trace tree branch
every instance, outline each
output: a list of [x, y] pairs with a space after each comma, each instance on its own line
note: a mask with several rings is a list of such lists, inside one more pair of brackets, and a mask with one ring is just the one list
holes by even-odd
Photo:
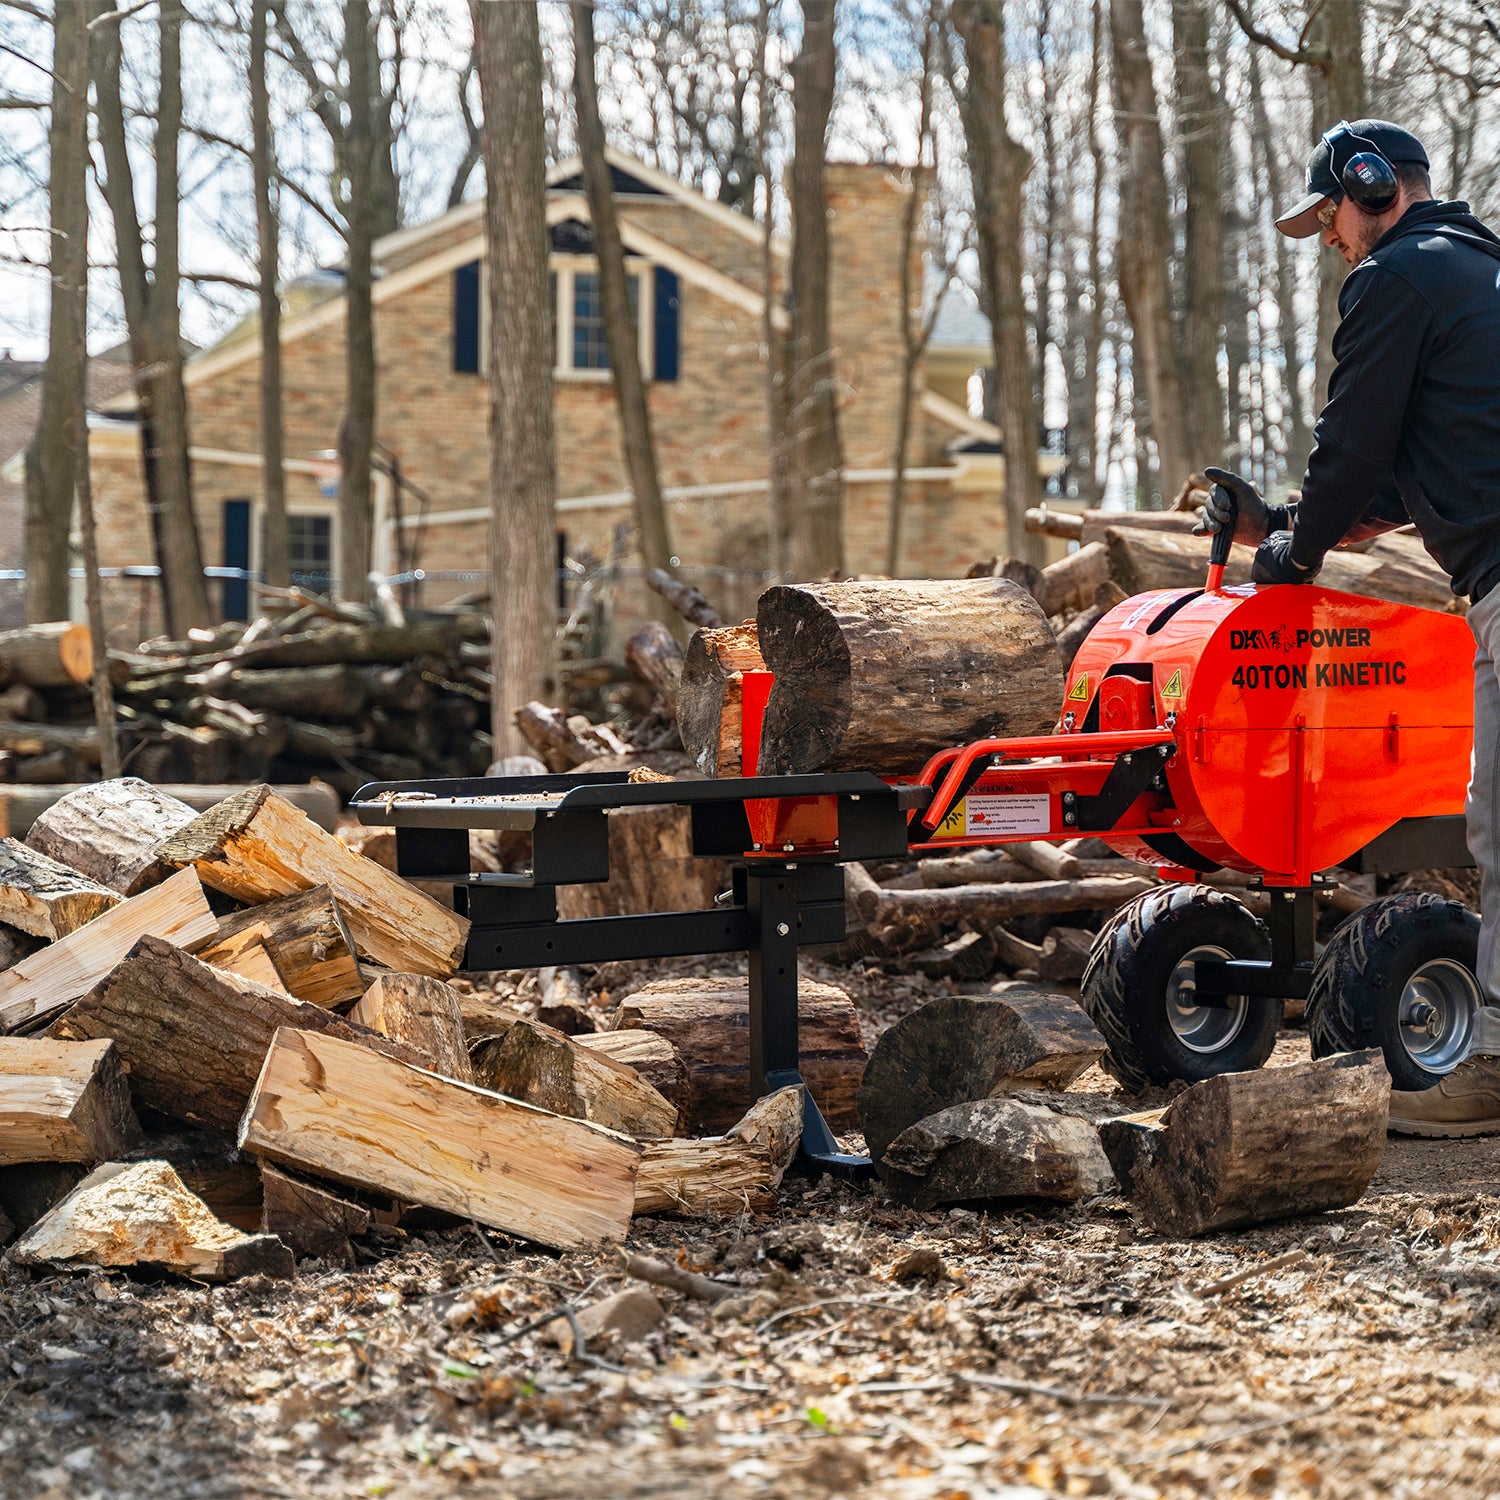
[[1269, 50], [1275, 55], [1295, 65], [1311, 66], [1326, 74], [1331, 70], [1331, 55], [1326, 48], [1305, 46], [1295, 47], [1279, 41], [1267, 32], [1256, 27], [1246, 11], [1244, 0], [1226, 0], [1226, 4], [1242, 31], [1249, 40]]

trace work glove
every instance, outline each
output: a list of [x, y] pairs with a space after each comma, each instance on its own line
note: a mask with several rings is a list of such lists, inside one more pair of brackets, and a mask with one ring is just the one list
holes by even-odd
[[1290, 526], [1288, 506], [1265, 503], [1254, 485], [1242, 477], [1221, 468], [1209, 467], [1204, 472], [1214, 485], [1205, 504], [1199, 508], [1199, 519], [1192, 532], [1197, 535], [1211, 535], [1219, 531], [1229, 518], [1232, 499], [1235, 517], [1234, 543], [1256, 547], [1270, 534]]
[[1321, 564], [1305, 569], [1291, 559], [1293, 535], [1290, 531], [1276, 531], [1269, 535], [1257, 548], [1251, 572], [1251, 583], [1263, 584], [1302, 583], [1310, 582], [1320, 570]]

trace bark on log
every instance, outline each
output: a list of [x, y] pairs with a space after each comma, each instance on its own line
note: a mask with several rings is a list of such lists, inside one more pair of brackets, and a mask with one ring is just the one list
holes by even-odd
[[1090, 542], [1074, 552], [1042, 569], [1032, 591], [1045, 614], [1052, 616], [1068, 609], [1083, 609], [1091, 600], [1097, 588], [1111, 578], [1109, 552], [1103, 542]]
[[[14, 786], [0, 786], [0, 834], [24, 839], [46, 811], [63, 798], [104, 783], [77, 783], [36, 789]], [[272, 788], [277, 794], [300, 809], [321, 827], [330, 832], [337, 827], [341, 809], [337, 795], [327, 785], [280, 785]], [[206, 811], [244, 790], [243, 785], [209, 785], [157, 784], [153, 791], [184, 803], [196, 812]], [[121, 778], [131, 782], [137, 778]]]
[[422, 1065], [443, 1076], [465, 1083], [476, 1082], [464, 1037], [463, 1021], [457, 992], [437, 978], [418, 974], [388, 973], [377, 978], [349, 1013], [349, 1020], [409, 1046], [423, 1060]]
[[398, 878], [349, 850], [264, 785], [250, 788], [193, 821], [161, 846], [161, 857], [175, 864], [194, 866], [209, 886], [253, 904], [327, 885], [333, 893], [359, 954], [395, 970], [446, 977], [462, 962], [469, 924]]
[[636, 1184], [635, 1214], [671, 1213], [708, 1216], [770, 1211], [775, 1206], [776, 1190], [800, 1143], [803, 1113], [803, 1089], [791, 1086], [757, 1100], [745, 1116], [721, 1137], [648, 1141], [645, 1145]]
[[483, 1087], [547, 1110], [639, 1137], [671, 1137], [678, 1123], [678, 1110], [630, 1066], [578, 1044], [574, 1039], [538, 1022], [519, 1020], [498, 1037], [481, 1042], [473, 1051], [474, 1081]]
[[86, 624], [64, 621], [38, 624], [19, 629], [0, 632], [0, 677], [38, 687], [61, 687], [91, 682], [93, 675], [92, 634]]
[[946, 1108], [907, 1127], [888, 1145], [881, 1160], [883, 1182], [890, 1193], [907, 1206], [924, 1211], [940, 1205], [987, 1199], [1039, 1198], [1070, 1202], [1097, 1195], [1112, 1184], [1112, 1174], [1096, 1129], [1088, 1120], [1008, 1098], [987, 1098]]
[[[646, 1029], [664, 1036], [678, 1053], [686, 1076], [687, 1102], [683, 1109], [683, 1127], [689, 1130], [726, 1129], [742, 1116], [751, 1103], [747, 1030], [749, 1018], [748, 981], [738, 978], [660, 980], [629, 995], [616, 1010], [616, 1030]], [[827, 1121], [836, 1128], [853, 1126], [856, 1119], [854, 1100], [866, 1060], [855, 1004], [843, 991], [831, 986], [804, 980], [799, 992], [799, 1040], [803, 1077]]]
[[187, 677], [186, 682], [252, 709], [272, 714], [352, 721], [363, 712], [369, 697], [368, 679], [359, 668], [345, 662], [326, 666], [256, 670], [221, 667]]
[[92, 1163], [121, 1155], [141, 1141], [141, 1130], [131, 1105], [129, 1087], [119, 1053], [108, 1039], [77, 1044], [41, 1038], [0, 1038], [0, 1166], [39, 1161]]
[[646, 583], [670, 604], [682, 617], [695, 626], [707, 629], [719, 629], [723, 623], [721, 616], [706, 597], [693, 586], [659, 568], [647, 570]]
[[1087, 911], [1112, 911], [1158, 883], [1144, 876], [1123, 875], [1093, 877], [1071, 881], [1039, 880], [954, 887], [936, 890], [860, 890], [854, 897], [856, 913], [874, 940], [893, 952], [928, 945], [937, 933], [967, 922], [986, 928], [1019, 915]]
[[128, 954], [137, 941], [149, 935], [177, 944], [190, 944], [211, 936], [217, 927], [195, 871], [184, 869], [161, 884], [120, 903], [81, 928], [0, 973], [0, 1031], [12, 1030], [52, 1013], [87, 993]]
[[271, 1046], [239, 1134], [242, 1148], [275, 1162], [476, 1220], [487, 1226], [560, 1249], [622, 1239], [629, 1228], [640, 1147], [618, 1135], [394, 1062], [363, 1047], [293, 1029], [282, 1029]]
[[78, 1003], [49, 1027], [48, 1036], [71, 1040], [113, 1038], [130, 1075], [131, 1092], [142, 1105], [201, 1128], [233, 1130], [244, 1111], [271, 1040], [280, 1026], [298, 1027], [303, 1033], [325, 1033], [407, 1063], [426, 1064], [414, 1049], [311, 1005], [289, 998], [234, 975], [213, 968], [161, 939], [147, 937]]
[[741, 775], [742, 714], [742, 684], [744, 671], [765, 671], [765, 663], [761, 655], [756, 624], [752, 621], [734, 627], [697, 631], [690, 640], [684, 658], [678, 694], [677, 719], [684, 749], [702, 773], [713, 778]]
[[450, 656], [462, 639], [483, 639], [488, 629], [484, 616], [421, 618], [400, 627], [342, 622], [326, 624], [302, 634], [266, 640], [244, 647], [190, 656], [175, 665], [192, 672], [223, 662], [235, 668], [288, 668], [341, 665], [405, 664], [422, 655]]
[[689, 1103], [686, 1074], [682, 1061], [672, 1043], [656, 1032], [640, 1029], [623, 1029], [580, 1034], [573, 1039], [581, 1046], [632, 1068], [682, 1114]]
[[1016, 585], [1000, 578], [955, 581], [855, 583], [772, 587], [760, 596], [757, 618], [760, 647], [775, 680], [764, 718], [759, 767], [762, 775], [862, 769], [882, 773], [915, 772], [934, 751], [989, 735], [1038, 733], [1052, 727], [1064, 684], [1055, 639], [1037, 602]]
[[1295, 1065], [1218, 1076], [1193, 1085], [1165, 1109], [1107, 1121], [1099, 1128], [1104, 1147], [1126, 1196], [1153, 1231], [1174, 1236], [1193, 1236], [1344, 1207], [1360, 1199], [1383, 1158], [1389, 1110], [1390, 1078], [1378, 1050], [1338, 1055]]
[[125, 777], [73, 789], [39, 814], [25, 836], [26, 845], [68, 865], [105, 887], [128, 897], [166, 878], [173, 869], [156, 854], [161, 842], [198, 816], [193, 806], [135, 777]]
[[1077, 857], [1067, 853], [1054, 844], [1035, 841], [1025, 841], [1007, 845], [1006, 850], [1015, 859], [1048, 880], [1076, 880], [1081, 875], [1081, 866]]
[[631, 671], [658, 696], [664, 716], [670, 721], [675, 719], [678, 693], [683, 667], [684, 653], [671, 631], [659, 621], [652, 621], [630, 638], [625, 647], [625, 660]]
[[67, 864], [9, 838], [0, 838], [0, 921], [29, 934], [51, 941], [67, 935], [120, 902], [118, 894], [88, 878]]
[[360, 997], [365, 989], [353, 942], [336, 901], [326, 884], [219, 918], [213, 944], [224, 943], [247, 929], [264, 930], [262, 940], [289, 992], [298, 999], [330, 1009]]
[[100, 743], [97, 729], [93, 726], [27, 723], [0, 719], [0, 750], [20, 757], [65, 756], [86, 766], [98, 766], [100, 762]]
[[174, 1170], [166, 1162], [146, 1161], [132, 1164], [111, 1162], [94, 1169], [70, 1194], [11, 1247], [9, 1255], [19, 1265], [54, 1263], [113, 1267], [158, 1266], [197, 1280], [222, 1281], [253, 1273], [290, 1278], [294, 1272], [293, 1256], [279, 1240], [269, 1235], [246, 1235], [216, 1219], [206, 1206], [186, 1189]]
[[619, 809], [608, 817], [610, 880], [558, 888], [558, 912], [565, 919], [619, 916], [637, 913], [697, 910], [711, 907], [717, 894], [728, 885], [727, 865], [720, 859], [693, 857], [691, 810], [683, 806], [645, 805]]
[[892, 1141], [915, 1122], [956, 1105], [987, 1099], [1000, 1091], [1027, 1085], [1063, 1089], [1105, 1054], [1106, 1043], [1082, 1009], [1068, 997], [1018, 985], [996, 996], [951, 995], [928, 1002], [887, 1029], [876, 1043], [858, 1091], [858, 1114], [871, 1158], [879, 1165]]
[[[1424, 553], [1419, 556], [1397, 539], [1377, 539], [1368, 552], [1333, 551], [1327, 554], [1317, 582], [1333, 589], [1441, 611], [1451, 611], [1456, 604], [1447, 576]], [[1202, 588], [1210, 546], [1207, 538], [1144, 532], [1135, 528], [1112, 528], [1106, 535], [1113, 578], [1127, 594], [1166, 588]], [[1246, 547], [1234, 548], [1224, 577], [1227, 583], [1247, 583], [1254, 553]]]
[[616, 739], [606, 740], [600, 732], [600, 726], [591, 726], [580, 715], [570, 718], [558, 709], [533, 701], [523, 705], [515, 713], [516, 726], [526, 741], [553, 772], [564, 773], [595, 757], [617, 753], [621, 747]]
[[1026, 525], [1028, 532], [1077, 541], [1081, 546], [1103, 540], [1107, 529], [1133, 528], [1141, 530], [1190, 533], [1197, 516], [1191, 512], [1129, 512], [1090, 510], [1081, 513], [1056, 510], [1044, 506], [1027, 510]]
[[332, 1265], [352, 1270], [355, 1260], [351, 1238], [368, 1233], [374, 1219], [369, 1209], [265, 1163], [260, 1167], [263, 1187], [262, 1233], [275, 1236], [299, 1257], [316, 1257]]

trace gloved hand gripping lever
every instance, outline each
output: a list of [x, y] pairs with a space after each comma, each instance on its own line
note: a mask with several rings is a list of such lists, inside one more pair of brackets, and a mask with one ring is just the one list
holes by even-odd
[[1222, 588], [1224, 571], [1230, 556], [1237, 518], [1237, 503], [1232, 493], [1225, 490], [1224, 496], [1228, 506], [1228, 517], [1213, 534], [1205, 592], [1217, 592]]

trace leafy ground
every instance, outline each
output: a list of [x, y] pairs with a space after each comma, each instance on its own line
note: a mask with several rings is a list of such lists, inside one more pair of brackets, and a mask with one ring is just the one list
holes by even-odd
[[[735, 1283], [738, 1294], [715, 1308], [658, 1289], [663, 1318], [643, 1340], [591, 1339], [579, 1359], [539, 1319], [565, 1306], [584, 1307], [630, 1284], [613, 1253], [548, 1254], [472, 1228], [399, 1236], [363, 1248], [367, 1263], [349, 1273], [305, 1261], [291, 1284], [255, 1278], [219, 1288], [114, 1274], [34, 1275], [0, 1264], [0, 1497], [516, 1496], [519, 1500], [848, 1495], [947, 1499], [1055, 1495], [1184, 1496], [1490, 1496], [1500, 1484], [1500, 1142], [1392, 1142], [1368, 1196], [1343, 1212], [1191, 1244], [1142, 1235], [1118, 1196], [1077, 1206], [918, 1213], [890, 1204], [876, 1186], [790, 1179], [776, 1214], [715, 1224], [638, 1220], [628, 1246]], [[922, 997], [920, 985], [868, 975], [853, 984], [873, 1029]], [[1094, 1069], [1075, 1090], [1100, 1115], [1135, 1106]], [[1225, 1290], [1213, 1284], [1296, 1251], [1292, 1259]], [[1286, 1032], [1275, 1062], [1306, 1055], [1303, 1035]]]

